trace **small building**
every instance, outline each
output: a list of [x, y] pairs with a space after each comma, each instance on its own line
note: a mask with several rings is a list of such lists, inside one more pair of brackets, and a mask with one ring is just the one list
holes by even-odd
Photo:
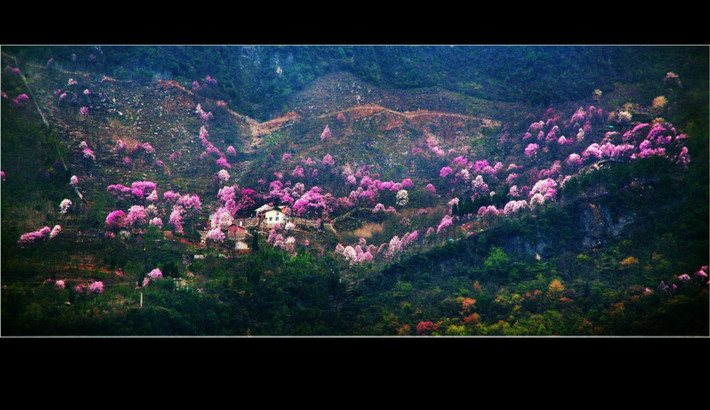
[[247, 255], [251, 253], [251, 250], [246, 242], [241, 241], [237, 241], [234, 248], [237, 255]]
[[249, 234], [248, 233], [245, 227], [234, 224], [229, 226], [227, 231], [227, 239], [234, 241], [241, 241], [247, 238]]
[[251, 217], [247, 218], [234, 218], [234, 225], [240, 226], [245, 228], [256, 227], [257, 227], [259, 223], [259, 219], [255, 217]]
[[263, 222], [267, 228], [271, 228], [278, 223], [282, 228], [289, 221], [288, 208], [286, 207], [279, 207], [263, 212]]

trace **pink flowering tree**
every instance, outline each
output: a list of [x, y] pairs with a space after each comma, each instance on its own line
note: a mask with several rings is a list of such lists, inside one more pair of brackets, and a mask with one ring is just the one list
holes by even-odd
[[59, 225], [55, 225], [49, 235], [50, 240], [51, 239], [54, 238], [59, 235], [60, 232], [61, 234], [62, 227]]
[[530, 207], [531, 209], [535, 209], [541, 206], [545, 203], [545, 197], [539, 193], [535, 193], [531, 198], [529, 202]]
[[565, 163], [571, 166], [576, 168], [582, 164], [582, 159], [580, 155], [576, 153], [572, 153], [566, 158]]
[[403, 252], [404, 246], [401, 239], [396, 235], [394, 235], [387, 244], [384, 250], [384, 255], [389, 258], [395, 258]]
[[678, 134], [673, 126], [669, 123], [661, 121], [652, 125], [644, 138], [642, 138], [648, 127], [640, 128], [637, 126], [630, 132], [624, 133], [624, 138], [630, 133], [628, 140], [633, 141], [633, 140], [640, 141], [638, 145], [638, 152], [632, 153], [630, 159], [640, 159], [657, 156], [665, 158], [686, 168], [690, 160], [685, 142], [688, 137], [684, 134]]
[[468, 163], [468, 160], [463, 156], [458, 156], [452, 160], [452, 165], [454, 165], [456, 167], [466, 167]]
[[12, 100], [13, 105], [17, 108], [27, 107], [30, 103], [30, 99], [28, 95], [23, 93], [24, 94], [19, 94], [17, 97]]
[[150, 282], [159, 280], [163, 278], [163, 276], [162, 271], [158, 268], [156, 268], [152, 270], [145, 276], [141, 285], [142, 287], [146, 287], [148, 286]]
[[191, 194], [185, 194], [179, 197], [176, 204], [182, 206], [186, 210], [192, 210], [196, 212], [200, 212], [202, 208], [201, 207], [201, 201], [199, 196], [194, 194], [190, 195]]
[[21, 246], [28, 245], [40, 241], [46, 240], [51, 233], [51, 230], [47, 225], [39, 230], [23, 234], [18, 241]]
[[297, 178], [302, 178], [305, 176], [305, 172], [303, 167], [297, 165], [293, 170], [292, 169], [291, 175]]
[[476, 216], [486, 222], [489, 222], [493, 220], [502, 212], [497, 209], [493, 204], [488, 206], [481, 206], [478, 211]]
[[588, 158], [597, 159], [595, 160], [601, 159], [602, 155], [602, 152], [600, 147], [598, 143], [592, 143], [582, 152], [581, 157], [585, 160], [590, 159]]
[[534, 143], [529, 143], [524, 150], [524, 153], [526, 157], [531, 158], [535, 156], [539, 147], [539, 145]]
[[446, 231], [453, 223], [453, 221], [452, 216], [447, 214], [442, 219], [438, 225], [436, 229], [436, 233], [438, 234], [442, 232], [442, 231]]
[[153, 217], [155, 218], [150, 219], [149, 223], [151, 226], [155, 226], [159, 229], [162, 229], [163, 225], [163, 222], [161, 218], [159, 217]]
[[512, 200], [507, 203], [506, 204], [503, 209], [503, 215], [512, 218], [521, 216], [525, 210], [527, 210], [530, 208], [528, 202], [523, 199], [519, 200]]
[[174, 192], [171, 190], [169, 190], [163, 193], [163, 199], [166, 204], [174, 204], [180, 196], [179, 193]]
[[216, 163], [219, 167], [229, 169], [231, 168], [231, 166], [225, 157], [220, 157], [220, 158], [216, 160]]
[[72, 204], [72, 201], [69, 199], [65, 199], [61, 201], [59, 206], [60, 210], [60, 214], [66, 214], [69, 210]]
[[226, 169], [221, 169], [214, 175], [216, 175], [216, 179], [222, 183], [224, 183], [228, 182], [230, 178], [230, 174], [229, 173]]
[[327, 124], [325, 128], [320, 136], [321, 141], [323, 141], [331, 137], [332, 135], [328, 125]]
[[329, 153], [325, 155], [322, 161], [323, 164], [330, 167], [334, 166], [335, 162], [332, 156]]
[[146, 200], [150, 202], [154, 202], [158, 201], [159, 197], [158, 198], [157, 190], [153, 190], [146, 198]]
[[116, 230], [124, 226], [124, 223], [126, 216], [125, 212], [121, 210], [115, 210], [108, 214], [105, 221], [107, 228], [111, 229]]
[[156, 190], [157, 187], [155, 183], [151, 181], [136, 181], [131, 184], [131, 193], [137, 198], [142, 199], [147, 196], [151, 193]]
[[215, 228], [210, 230], [207, 234], [205, 238], [209, 241], [213, 243], [222, 243], [224, 242], [226, 237], [222, 230], [218, 227]]
[[94, 152], [88, 147], [86, 147], [82, 149], [82, 154], [84, 158], [92, 162], [96, 162], [94, 161], [96, 160]]
[[93, 281], [89, 287], [88, 293], [93, 294], [102, 294], [104, 289], [104, 285], [102, 281], [95, 281], [94, 283]]
[[180, 233], [184, 231], [183, 226], [183, 215], [184, 209], [179, 205], [174, 205], [171, 213], [169, 217], [168, 223], [173, 227], [174, 232]]
[[440, 178], [444, 178], [451, 174], [452, 174], [453, 171], [451, 167], [445, 166], [443, 167], [442, 167], [439, 173]]
[[330, 209], [330, 201], [332, 198], [329, 194], [323, 195], [322, 191], [319, 187], [315, 186], [306, 192], [298, 199], [293, 203], [293, 210], [296, 215], [302, 215], [309, 214], [313, 216], [318, 215], [324, 212], [328, 212]]
[[528, 194], [529, 198], [536, 194], [540, 194], [547, 198], [554, 198], [556, 194], [556, 189], [558, 185], [554, 179], [550, 178], [545, 178], [547, 179], [540, 180], [535, 184]]
[[140, 205], [135, 205], [130, 207], [127, 215], [124, 220], [126, 226], [139, 226], [145, 224], [147, 220], [147, 216], [145, 211], [145, 207]]
[[484, 181], [481, 175], [477, 175], [473, 181], [471, 185], [472, 191], [472, 199], [482, 196], [487, 195], [490, 191], [489, 187]]
[[241, 191], [239, 200], [235, 203], [234, 213], [240, 215], [248, 215], [256, 209], [261, 201], [262, 201], [262, 197], [255, 191], [249, 188], [245, 188], [241, 190]]

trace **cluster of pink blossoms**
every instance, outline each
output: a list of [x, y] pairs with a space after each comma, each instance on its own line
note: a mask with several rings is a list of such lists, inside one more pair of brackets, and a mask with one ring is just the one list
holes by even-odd
[[120, 210], [115, 210], [107, 215], [105, 222], [108, 228], [118, 228], [123, 227], [126, 215], [124, 211]]
[[396, 214], [397, 212], [395, 208], [391, 206], [390, 206], [386, 208], [385, 207], [382, 203], [377, 203], [373, 209], [372, 208], [372, 213], [374, 214], [380, 212]]
[[30, 101], [29, 95], [25, 94], [21, 94], [12, 100], [13, 105], [17, 107], [23, 107], [27, 105], [29, 105]]
[[326, 126], [320, 137], [321, 141], [322, 141], [331, 137], [332, 135], [328, 125], [326, 125]]
[[322, 161], [323, 164], [328, 166], [332, 166], [336, 163], [335, 162], [332, 156], [329, 153], [325, 155]]
[[360, 238], [357, 244], [344, 246], [340, 243], [336, 244], [335, 253], [343, 256], [350, 265], [371, 262], [380, 257], [390, 258], [394, 258], [401, 254], [404, 250], [418, 239], [419, 235], [419, 231], [415, 230], [414, 231], [405, 233], [401, 239], [396, 235], [392, 237], [389, 241], [382, 243], [379, 247], [371, 244], [369, 246], [365, 238]]
[[206, 239], [210, 241], [219, 243], [223, 243], [226, 238], [225, 234], [223, 232], [219, 226], [218, 226], [207, 232]]
[[102, 281], [94, 281], [93, 283], [92, 281], [88, 287], [86, 284], [80, 284], [74, 287], [74, 293], [86, 293], [87, 295], [96, 294], [102, 294], [104, 290], [104, 285]]
[[174, 232], [183, 232], [183, 208], [176, 204], [173, 208], [169, 217], [168, 223], [173, 226]]
[[330, 209], [330, 205], [334, 199], [330, 193], [323, 195], [320, 187], [314, 186], [293, 203], [293, 210], [296, 215], [303, 215], [308, 213], [315, 214], [319, 214], [322, 212], [328, 212]]
[[202, 84], [201, 82], [197, 80], [193, 81], [192, 86], [193, 93], [194, 92], [202, 91], [204, 90], [214, 86], [217, 84], [217, 80], [208, 75], [202, 80]]
[[539, 145], [535, 143], [531, 143], [526, 146], [526, 147], [524, 151], [525, 156], [529, 157], [530, 158], [534, 156], [539, 148]]
[[16, 242], [21, 245], [28, 245], [35, 242], [49, 238], [49, 236], [52, 231], [47, 225], [44, 228], [31, 232], [26, 233], [21, 236], [19, 241]]
[[163, 276], [162, 271], [158, 268], [156, 268], [152, 270], [144, 277], [142, 284], [140, 285], [143, 287], [149, 286], [148, 285], [151, 281], [155, 281], [163, 278]]
[[198, 195], [194, 194], [193, 195], [187, 194], [183, 194], [185, 195], [180, 196], [177, 201], [177, 205], [181, 206], [185, 209], [191, 209], [197, 211], [201, 211], [201, 201]]
[[[106, 219], [107, 228], [117, 229], [126, 227], [143, 225], [147, 222], [162, 229], [163, 221], [159, 216], [155, 216], [158, 210], [155, 204], [151, 204], [146, 207], [142, 205], [133, 205], [128, 210], [128, 215], [121, 209], [111, 212]], [[183, 228], [182, 221], [185, 213], [189, 211], [196, 212], [201, 212], [201, 202], [199, 196], [187, 194], [183, 195], [170, 190], [163, 193], [163, 199], [167, 207], [171, 204], [173, 208], [168, 223], [172, 225], [176, 232], [182, 232]], [[142, 199], [146, 193], [151, 192], [144, 200], [157, 203], [159, 199], [156, 184], [150, 181], [137, 181], [132, 183], [131, 188], [119, 184], [111, 185], [106, 190], [110, 192], [116, 193], [121, 197], [133, 197]]]
[[133, 197], [139, 199], [143, 199], [146, 194], [149, 194], [156, 190], [156, 183], [149, 181], [134, 181], [129, 188], [121, 184], [112, 184], [107, 187], [107, 191], [117, 196], [121, 199], [127, 199]]
[[59, 206], [60, 208], [60, 214], [66, 214], [69, 210], [72, 204], [72, 201], [69, 199], [65, 199], [61, 201]]
[[50, 240], [51, 239], [54, 238], [61, 233], [62, 229], [63, 228], [59, 225], [55, 225], [51, 231], [49, 235]]
[[207, 122], [213, 118], [213, 116], [212, 112], [207, 112], [202, 109], [201, 104], [197, 104], [196, 108], [195, 113], [199, 115], [199, 116], [203, 122]]
[[477, 218], [486, 218], [493, 217], [497, 216], [503, 212], [499, 211], [494, 205], [490, 205], [488, 206], [481, 206], [476, 214]]
[[150, 218], [149, 224], [155, 226], [159, 228], [162, 228], [163, 226], [163, 222], [161, 218], [159, 217], [155, 217], [151, 219]]
[[442, 219], [438, 225], [436, 229], [436, 233], [438, 234], [443, 230], [447, 228], [452, 225], [453, 221], [453, 220], [452, 216], [447, 214]]
[[267, 243], [271, 244], [275, 249], [279, 249], [283, 250], [287, 252], [295, 252], [295, 246], [296, 242], [295, 237], [291, 236], [284, 237], [284, 235], [278, 231], [282, 230], [281, 229], [281, 225], [277, 222], [272, 228], [267, 238]]
[[140, 205], [135, 205], [130, 207], [128, 213], [123, 221], [127, 225], [141, 225], [145, 223], [147, 218], [145, 207]]
[[503, 215], [510, 216], [517, 214], [522, 211], [530, 208], [530, 207], [527, 201], [520, 199], [522, 200], [512, 200], [507, 203], [504, 207], [503, 211]]
[[92, 282], [89, 288], [89, 293], [94, 294], [99, 294], [103, 293], [104, 287], [104, 285], [102, 281], [94, 281], [96, 282]]

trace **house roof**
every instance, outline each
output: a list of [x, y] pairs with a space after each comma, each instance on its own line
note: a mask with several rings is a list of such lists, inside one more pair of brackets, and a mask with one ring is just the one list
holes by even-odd
[[246, 231], [246, 228], [242, 226], [236, 225], [232, 224], [234, 225], [230, 225], [228, 228], [230, 232], [237, 231]]
[[282, 207], [280, 210], [279, 208], [275, 208], [273, 209], [272, 209], [268, 211], [267, 211], [263, 213], [268, 213], [273, 212], [284, 213], [285, 215], [285, 213]]

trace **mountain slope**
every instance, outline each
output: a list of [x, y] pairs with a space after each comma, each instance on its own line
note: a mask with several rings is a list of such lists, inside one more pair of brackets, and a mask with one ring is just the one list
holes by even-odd
[[[666, 77], [647, 87], [619, 85], [614, 91], [559, 105], [539, 107], [485, 100], [436, 88], [408, 90], [379, 88], [340, 71], [327, 74], [291, 96], [284, 112], [261, 122], [242, 114], [222, 99], [221, 80], [207, 76], [190, 82], [159, 79], [146, 83], [48, 65], [24, 63], [3, 73], [3, 129], [3, 271], [12, 288], [2, 314], [12, 332], [42, 332], [41, 323], [53, 332], [76, 332], [78, 316], [91, 331], [131, 332], [129, 323], [141, 323], [140, 332], [263, 334], [551, 334], [701, 333], [708, 328], [696, 306], [708, 298], [701, 267], [707, 264], [706, 208], [697, 202], [707, 197], [706, 125], [696, 122], [673, 123], [699, 94]], [[250, 230], [248, 255], [235, 248], [228, 225], [280, 204], [290, 207], [295, 226]], [[54, 295], [49, 286], [59, 279], [79, 288], [102, 283], [106, 296], [93, 302], [68, 289]], [[691, 309], [690, 320], [678, 329], [670, 325], [663, 309]], [[133, 311], [143, 291], [158, 310]], [[49, 304], [41, 309], [22, 304], [36, 292]], [[199, 295], [180, 300], [172, 291], [187, 287]], [[57, 235], [29, 234], [44, 226], [61, 228]], [[621, 315], [621, 304], [638, 310], [642, 319]], [[77, 302], [103, 310], [92, 320]], [[156, 268], [176, 280], [151, 282]], [[60, 325], [48, 325], [38, 311], [58, 316]], [[678, 293], [661, 291], [663, 283], [677, 285]], [[38, 105], [51, 127], [43, 126], [34, 104]], [[68, 212], [61, 212], [63, 199], [73, 199]], [[152, 329], [146, 314], [162, 318]], [[199, 305], [215, 316], [199, 316]], [[650, 317], [665, 318], [654, 329]], [[649, 102], [647, 93], [664, 97]], [[693, 107], [707, 113], [707, 104]]]

